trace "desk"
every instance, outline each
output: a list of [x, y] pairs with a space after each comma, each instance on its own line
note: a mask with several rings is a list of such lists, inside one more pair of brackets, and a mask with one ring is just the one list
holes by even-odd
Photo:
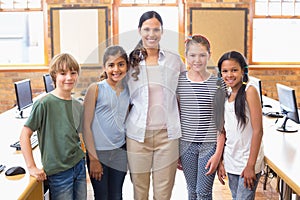
[[[276, 128], [280, 125], [282, 120], [280, 120], [275, 124], [277, 118], [263, 117], [263, 121], [264, 133], [263, 139], [265, 156], [265, 161], [268, 166], [275, 172], [286, 185], [287, 189], [291, 189], [293, 191], [297, 194], [299, 199], [300, 193], [300, 132], [300, 128], [299, 124], [296, 124], [290, 121], [287, 122], [294, 126], [298, 126], [298, 132], [292, 133], [285, 133], [277, 131]], [[274, 107], [272, 109], [279, 111], [279, 103], [276, 101], [265, 97], [263, 100], [268, 104], [272, 105]], [[284, 199], [290, 199], [290, 197], [284, 197]]]
[[[7, 197], [7, 199], [34, 200], [41, 200], [44, 198], [43, 183], [41, 182], [37, 182], [36, 179], [30, 176], [26, 166], [26, 164], [21, 151], [17, 151], [13, 148], [9, 146], [19, 140], [20, 134], [23, 126], [27, 119], [28, 118], [16, 118], [17, 114], [17, 108], [13, 108], [1, 114], [0, 115], [1, 138], [0, 141], [0, 163], [6, 166], [4, 170], [0, 175], [0, 189], [1, 195]], [[15, 166], [22, 166], [26, 171], [26, 175], [21, 175], [9, 177], [5, 176], [5, 171], [9, 168]], [[33, 151], [34, 160], [35, 160], [37, 167], [42, 168], [40, 152], [38, 146]], [[30, 107], [25, 109], [23, 115], [24, 117], [28, 117], [32, 108]], [[46, 95], [46, 93], [42, 93], [37, 97], [32, 100], [34, 101]], [[81, 94], [74, 93], [74, 98], [82, 97]], [[84, 148], [84, 144], [82, 147]]]
[[[34, 200], [38, 200], [43, 199], [43, 182], [37, 182], [36, 179], [30, 176], [26, 166], [26, 164], [21, 151], [17, 151], [9, 145], [19, 140], [19, 138], [23, 125], [27, 118], [21, 119], [16, 118], [16, 108], [14, 108], [1, 114], [0, 115], [1, 138], [0, 141], [0, 163], [7, 167], [1, 172], [0, 177], [0, 191], [2, 196], [8, 199]], [[5, 171], [12, 166], [22, 166], [26, 171], [26, 175], [20, 175], [9, 177], [5, 176]], [[33, 152], [34, 158], [38, 167], [42, 167], [41, 163], [40, 152], [37, 146]], [[30, 111], [30, 107], [24, 112], [24, 116], [28, 116]]]

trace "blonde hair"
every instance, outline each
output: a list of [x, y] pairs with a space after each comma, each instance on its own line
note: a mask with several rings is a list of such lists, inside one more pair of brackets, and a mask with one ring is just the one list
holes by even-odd
[[72, 71], [77, 71], [78, 75], [80, 72], [80, 66], [79, 64], [73, 56], [67, 53], [60, 53], [62, 54], [58, 54], [53, 57], [49, 65], [49, 72], [56, 88], [56, 76], [58, 72], [69, 70]]

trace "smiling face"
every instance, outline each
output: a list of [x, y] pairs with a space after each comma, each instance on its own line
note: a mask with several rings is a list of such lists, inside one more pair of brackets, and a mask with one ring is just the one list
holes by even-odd
[[236, 61], [232, 59], [228, 59], [230, 60], [224, 60], [221, 66], [221, 71], [222, 77], [225, 82], [227, 85], [228, 86], [232, 88], [232, 90], [236, 90], [240, 88], [242, 84], [242, 80], [244, 72], [243, 71], [239, 63]]
[[162, 34], [163, 33], [161, 24], [157, 18], [153, 17], [143, 22], [142, 26], [139, 28], [139, 32], [141, 36], [143, 44], [144, 47], [150, 49], [158, 49], [159, 44]]
[[199, 43], [191, 43], [188, 48], [186, 54], [187, 63], [190, 70], [192, 70], [196, 72], [205, 71], [206, 69], [207, 64], [210, 57], [210, 55], [206, 47], [206, 46], [203, 45]]
[[59, 91], [64, 92], [71, 92], [72, 90], [75, 86], [79, 75], [77, 71], [75, 70], [70, 70], [66, 67], [62, 68], [64, 69], [58, 71], [56, 75], [56, 87]]
[[107, 82], [112, 85], [114, 85], [120, 81], [126, 76], [127, 68], [127, 63], [125, 59], [119, 54], [113, 56], [112, 55], [108, 56], [108, 58], [105, 64], [105, 69], [107, 76]]

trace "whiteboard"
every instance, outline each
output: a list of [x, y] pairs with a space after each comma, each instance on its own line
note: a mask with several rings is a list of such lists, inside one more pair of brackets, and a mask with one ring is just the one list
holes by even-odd
[[97, 48], [99, 39], [97, 34], [98, 30], [98, 21], [97, 14], [98, 16], [97, 10], [92, 10], [84, 9], [86, 10], [80, 9], [82, 10], [60, 10], [59, 16], [60, 20], [60, 51], [63, 52], [72, 54], [76, 58], [79, 63], [99, 63], [99, 58], [98, 54], [94, 55], [95, 56], [90, 57], [91, 53]]
[[51, 29], [51, 33], [52, 57], [57, 54], [62, 53], [69, 53], [73, 55], [80, 64], [91, 66], [101, 66], [103, 53], [108, 44], [108, 24], [107, 7], [90, 7], [88, 8], [51, 8], [50, 11]]

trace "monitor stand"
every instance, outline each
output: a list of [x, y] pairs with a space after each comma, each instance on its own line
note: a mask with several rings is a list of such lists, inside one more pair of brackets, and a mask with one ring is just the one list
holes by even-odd
[[21, 119], [28, 118], [24, 116], [23, 117], [23, 112], [24, 114], [23, 110], [19, 111], [18, 109], [17, 112], [16, 118]]
[[288, 126], [286, 124], [288, 119], [286, 116], [283, 123], [280, 128], [279, 126], [276, 130], [282, 132], [291, 133], [299, 131], [295, 128], [290, 126]]
[[277, 131], [289, 133], [297, 132], [298, 130], [297, 129], [293, 129], [292, 127], [285, 128], [287, 127], [280, 127], [276, 129]]

